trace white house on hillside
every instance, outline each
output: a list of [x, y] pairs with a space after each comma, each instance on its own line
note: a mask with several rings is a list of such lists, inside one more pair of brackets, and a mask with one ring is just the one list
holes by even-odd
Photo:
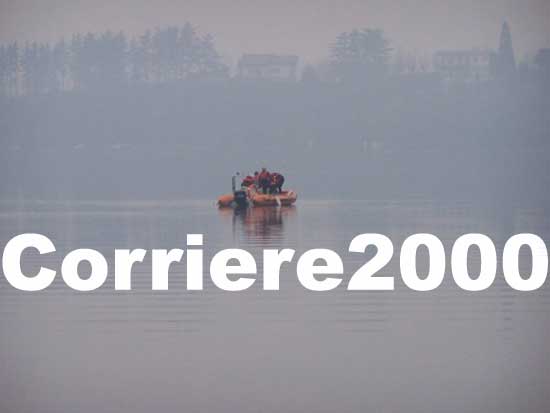
[[491, 76], [491, 67], [494, 57], [494, 52], [487, 50], [482, 50], [474, 49], [472, 50], [449, 50], [436, 52], [434, 56], [434, 67], [435, 71], [441, 74], [444, 80], [451, 82], [471, 82], [488, 80]]

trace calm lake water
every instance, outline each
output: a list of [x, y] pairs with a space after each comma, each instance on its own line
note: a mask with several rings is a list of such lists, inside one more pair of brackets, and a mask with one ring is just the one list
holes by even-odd
[[[114, 248], [147, 248], [146, 262], [134, 266], [133, 291], [114, 291], [113, 271], [103, 287], [91, 293], [77, 293], [67, 288], [59, 276], [45, 292], [21, 293], [0, 278], [0, 412], [362, 412], [550, 412], [550, 289], [548, 282], [538, 291], [522, 294], [511, 289], [503, 280], [500, 263], [495, 284], [484, 292], [468, 293], [457, 288], [448, 272], [444, 282], [436, 291], [422, 293], [409, 290], [400, 280], [398, 256], [401, 242], [412, 233], [435, 233], [445, 244], [449, 269], [451, 245], [463, 233], [480, 232], [492, 237], [500, 257], [505, 240], [519, 232], [536, 232], [549, 246], [550, 220], [544, 211], [535, 209], [475, 207], [467, 203], [441, 204], [405, 202], [326, 202], [300, 201], [295, 208], [250, 209], [244, 213], [217, 209], [211, 201], [156, 203], [104, 203], [4, 202], [0, 204], [0, 243], [3, 247], [11, 237], [28, 231], [44, 234], [54, 241], [58, 252], [43, 257], [26, 252], [24, 268], [33, 271], [43, 264], [59, 271], [61, 261], [68, 251], [78, 248], [96, 248], [107, 257], [112, 270]], [[186, 248], [186, 233], [204, 233], [205, 269], [211, 256], [220, 249], [236, 247], [252, 251], [261, 269], [261, 249], [290, 247], [298, 250], [293, 263], [283, 266], [280, 291], [264, 292], [259, 281], [247, 292], [231, 293], [216, 289], [205, 273], [205, 291], [185, 291], [184, 263], [172, 266], [169, 291], [151, 291], [151, 248]], [[298, 282], [295, 269], [297, 256], [309, 248], [331, 248], [338, 252], [344, 261], [346, 279], [373, 254], [348, 253], [349, 242], [355, 235], [369, 232], [382, 233], [393, 239], [395, 257], [379, 274], [396, 276], [396, 289], [392, 292], [348, 292], [344, 286], [328, 293], [307, 292]], [[479, 256], [472, 252], [469, 264], [474, 274], [479, 263]], [[521, 267], [530, 267], [529, 252], [522, 249]], [[419, 272], [426, 269], [426, 257], [419, 251]]]

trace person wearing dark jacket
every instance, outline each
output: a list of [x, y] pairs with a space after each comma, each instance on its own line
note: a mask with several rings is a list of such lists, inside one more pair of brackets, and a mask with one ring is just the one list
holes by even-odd
[[282, 191], [282, 187], [284, 183], [285, 179], [283, 175], [279, 173], [273, 172], [275, 173], [271, 173], [271, 179], [270, 192], [273, 193], [281, 193]]
[[263, 192], [265, 194], [269, 193], [271, 185], [271, 175], [267, 170], [266, 168], [262, 168], [262, 169], [258, 177], [259, 186], [260, 188]]

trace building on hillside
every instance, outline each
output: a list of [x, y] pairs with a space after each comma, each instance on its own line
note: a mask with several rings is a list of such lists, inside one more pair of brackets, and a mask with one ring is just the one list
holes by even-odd
[[238, 65], [238, 76], [242, 78], [249, 79], [277, 80], [290, 81], [295, 81], [296, 77], [298, 61], [298, 57], [290, 55], [249, 54], [245, 54], [240, 59]]
[[489, 80], [492, 76], [492, 67], [494, 63], [495, 55], [494, 51], [473, 49], [474, 50], [448, 50], [436, 52], [434, 56], [434, 69], [442, 76], [443, 80], [450, 82], [462, 82], [466, 83]]

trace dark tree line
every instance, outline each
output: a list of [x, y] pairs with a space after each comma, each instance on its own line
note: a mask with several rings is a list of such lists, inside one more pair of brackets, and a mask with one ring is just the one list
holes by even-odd
[[[0, 96], [30, 95], [67, 90], [92, 90], [124, 84], [149, 83], [160, 83], [197, 77], [228, 77], [229, 69], [223, 62], [215, 46], [212, 36], [198, 34], [194, 26], [186, 22], [182, 27], [169, 27], [147, 32], [129, 39], [124, 33], [105, 32], [98, 34], [75, 34], [69, 41], [61, 40], [54, 44], [33, 43], [0, 45]], [[425, 73], [430, 71], [429, 59], [394, 52], [383, 30], [364, 28], [341, 33], [330, 46], [330, 59], [325, 64], [305, 67], [302, 76], [304, 82], [339, 82], [360, 85], [378, 82], [389, 74], [395, 75]], [[509, 25], [503, 23], [498, 50], [491, 53], [490, 74], [492, 78], [510, 78], [516, 74], [516, 64]], [[536, 69], [543, 73], [546, 60], [543, 54], [535, 60]]]
[[[76, 34], [68, 41], [63, 39], [52, 45], [36, 42], [21, 44], [15, 43], [0, 46], [0, 96], [30, 95], [67, 90], [90, 90], [115, 85], [137, 83], [157, 83], [204, 76], [226, 76], [229, 72], [216, 48], [211, 35], [199, 35], [191, 24], [186, 23], [181, 27], [170, 27], [149, 31], [129, 39], [122, 32], [114, 33], [109, 31], [98, 34]], [[331, 48], [330, 77], [338, 81], [356, 81], [365, 77], [376, 78], [387, 72], [391, 49], [388, 41], [381, 30], [363, 29], [340, 34]]]
[[108, 87], [118, 84], [141, 82], [164, 82], [198, 76], [224, 76], [228, 71], [216, 49], [212, 36], [200, 35], [192, 25], [187, 23], [182, 27], [169, 27], [146, 32], [141, 35], [128, 39], [123, 32], [115, 33], [109, 31], [98, 34], [75, 34], [70, 41], [61, 40], [54, 44], [28, 42], [23, 45], [16, 43], [0, 46], [0, 95], [10, 96], [45, 93], [55, 91], [90, 89], [98, 87]]
[[340, 81], [356, 81], [365, 77], [376, 78], [385, 75], [388, 71], [391, 49], [389, 43], [381, 29], [365, 29], [359, 30], [355, 29], [350, 32], [346, 32], [339, 34], [331, 48], [331, 65], [335, 75]]

